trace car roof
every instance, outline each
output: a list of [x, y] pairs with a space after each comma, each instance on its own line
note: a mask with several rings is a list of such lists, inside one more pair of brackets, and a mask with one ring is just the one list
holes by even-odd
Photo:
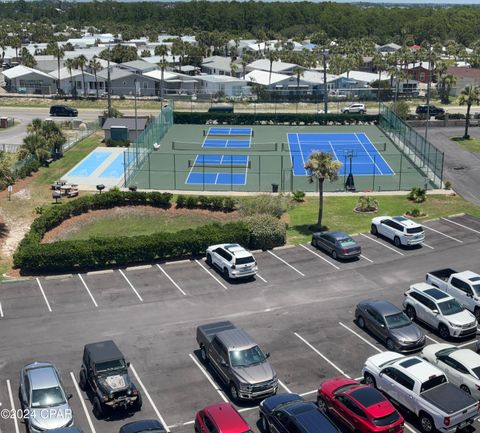
[[43, 389], [48, 388], [55, 387], [59, 385], [59, 379], [54, 366], [49, 363], [34, 363], [25, 367], [31, 384], [31, 389]]
[[326, 416], [320, 412], [316, 405], [312, 402], [300, 401], [292, 403], [286, 407], [284, 411], [289, 414], [304, 431], [310, 433], [338, 433], [338, 430]]
[[418, 283], [411, 286], [411, 289], [418, 291], [430, 298], [434, 301], [441, 301], [449, 299], [453, 299], [453, 297], [447, 293], [429, 284], [421, 282], [423, 283]]
[[401, 311], [398, 307], [391, 303], [387, 301], [381, 300], [367, 300], [362, 302], [363, 304], [372, 306], [374, 308], [381, 314], [384, 315], [388, 315], [395, 314], [401, 312]]
[[467, 367], [472, 369], [480, 366], [480, 355], [469, 349], [459, 349], [455, 350], [449, 354], [449, 357], [461, 363]]
[[359, 403], [365, 408], [369, 408], [371, 406], [386, 401], [385, 397], [379, 391], [374, 388], [370, 386], [365, 385], [356, 387], [351, 390], [347, 391], [346, 395], [347, 394], [351, 396]]
[[205, 408], [204, 412], [208, 413], [215, 422], [221, 433], [242, 433], [251, 429], [243, 418], [230, 403], [218, 403]]
[[434, 377], [440, 376], [444, 376], [444, 373], [439, 369], [421, 358], [417, 356], [412, 356], [410, 357], [406, 357], [392, 363], [395, 367], [404, 372], [421, 383], [425, 382], [430, 379]]
[[456, 274], [455, 276], [468, 280], [471, 282], [475, 282], [480, 281], [480, 275], [471, 271], [464, 271]]
[[122, 426], [119, 433], [133, 433], [142, 432], [155, 429], [161, 429], [164, 431], [166, 431], [163, 425], [157, 420], [141, 420], [137, 421], [131, 422]]
[[227, 244], [223, 247], [231, 253], [236, 257], [249, 257], [253, 255], [243, 247], [238, 244]]
[[102, 341], [103, 342], [92, 343], [85, 345], [85, 350], [88, 351], [91, 361], [96, 362], [103, 362], [110, 361], [118, 359], [124, 359], [124, 357], [116, 345], [112, 340]]
[[395, 216], [391, 219], [399, 223], [405, 227], [410, 228], [417, 227], [421, 226], [421, 225], [405, 217], [401, 216]]
[[244, 329], [240, 328], [236, 328], [234, 329], [226, 330], [218, 333], [216, 337], [220, 339], [227, 349], [232, 350], [239, 350], [249, 348], [257, 345], [253, 339]]

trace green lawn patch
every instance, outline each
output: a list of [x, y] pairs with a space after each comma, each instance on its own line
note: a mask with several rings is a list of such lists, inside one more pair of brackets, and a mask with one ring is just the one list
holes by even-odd
[[472, 152], [476, 153], [480, 152], [480, 139], [476, 138], [465, 139], [462, 137], [452, 137], [451, 140], [456, 142], [457, 143], [466, 150]]
[[[466, 213], [480, 217], [480, 207], [469, 203], [459, 196], [429, 195], [425, 203], [415, 204], [401, 196], [380, 196], [376, 197], [379, 203], [379, 211], [375, 214], [363, 214], [354, 213], [353, 209], [357, 202], [358, 197], [325, 197], [324, 218], [322, 223], [330, 229], [342, 230], [350, 234], [369, 231], [372, 218], [377, 215], [402, 215], [416, 206], [427, 215], [422, 218], [415, 218], [419, 222], [426, 219], [431, 219], [458, 213]], [[293, 244], [310, 241], [311, 233], [309, 226], [316, 223], [318, 211], [318, 198], [308, 196], [304, 203], [297, 205], [288, 212], [288, 226], [287, 235], [288, 243]]]

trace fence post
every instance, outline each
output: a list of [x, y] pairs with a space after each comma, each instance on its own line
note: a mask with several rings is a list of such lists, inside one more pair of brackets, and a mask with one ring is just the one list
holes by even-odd
[[373, 172], [372, 187], [372, 191], [375, 191], [375, 185], [376, 167], [376, 153], [373, 157], [373, 163], [374, 161], [373, 168]]
[[150, 158], [150, 154], [148, 154], [148, 180], [149, 190], [151, 187], [151, 169]]
[[399, 185], [398, 189], [400, 192], [401, 188], [402, 172], [403, 158], [403, 154], [400, 155], [400, 160], [399, 177]]
[[176, 187], [176, 155], [174, 152], [173, 157], [173, 170], [174, 186], [174, 190], [178, 189]]

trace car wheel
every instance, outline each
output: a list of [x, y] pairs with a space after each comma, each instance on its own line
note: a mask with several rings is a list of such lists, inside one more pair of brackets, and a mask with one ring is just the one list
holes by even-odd
[[270, 430], [268, 422], [265, 416], [263, 415], [261, 415], [261, 424], [262, 430], [266, 433], [268, 433]]
[[227, 279], [227, 282], [230, 278], [228, 269], [225, 267], [223, 271], [223, 274], [226, 281]]
[[362, 115], [366, 113], [365, 112], [364, 110], [360, 110], [359, 113], [360, 114]]
[[470, 395], [471, 395], [470, 389], [465, 385], [462, 384], [460, 387], [460, 389]]
[[392, 339], [388, 338], [386, 342], [387, 349], [390, 351], [395, 351], [395, 347], [394, 343]]
[[98, 397], [99, 396], [95, 396], [93, 400], [93, 413], [96, 418], [100, 420], [101, 419], [102, 419], [104, 415], [104, 411], [101, 403]]
[[448, 327], [443, 324], [440, 324], [438, 329], [440, 337], [445, 340], [447, 340], [450, 336], [449, 330]]
[[133, 406], [134, 410], [136, 411], [140, 411], [143, 403], [141, 394], [138, 394], [137, 400], [135, 402]]
[[374, 377], [369, 373], [364, 373], [364, 381], [366, 385], [370, 385], [371, 386], [376, 387], [376, 382]]
[[329, 413], [328, 412], [328, 408], [325, 399], [322, 397], [318, 397], [317, 400], [317, 405], [320, 411], [321, 411], [325, 414]]
[[333, 249], [331, 255], [334, 260], [338, 259], [337, 258], [337, 252], [334, 250]]
[[372, 224], [371, 227], [371, 234], [375, 236], [379, 235], [378, 234], [378, 230], [375, 224]]
[[202, 360], [204, 363], [208, 363], [208, 359], [206, 351], [206, 349], [203, 345], [201, 348], [201, 356]]
[[396, 247], [400, 247], [401, 246], [401, 242], [399, 237], [397, 236], [395, 236], [394, 241], [394, 243]]
[[212, 264], [212, 259], [210, 254], [207, 254], [206, 256], [206, 260], [207, 264], [211, 266]]
[[358, 326], [362, 329], [366, 328], [365, 327], [365, 321], [363, 317], [361, 316], [359, 316], [357, 320]]
[[85, 373], [82, 369], [80, 372], [79, 379], [79, 386], [81, 389], [81, 390], [85, 391], [86, 389], [87, 382], [86, 381]]
[[349, 110], [345, 110], [344, 109], [343, 114], [349, 114]]
[[421, 430], [425, 433], [431, 433], [434, 431], [435, 427], [432, 419], [428, 414], [422, 413], [420, 416], [420, 424]]
[[406, 313], [407, 315], [412, 321], [416, 319], [416, 312], [414, 308], [410, 305], [408, 305], [406, 309]]
[[230, 394], [233, 401], [237, 401], [239, 399], [238, 390], [234, 383], [231, 383], [230, 386]]

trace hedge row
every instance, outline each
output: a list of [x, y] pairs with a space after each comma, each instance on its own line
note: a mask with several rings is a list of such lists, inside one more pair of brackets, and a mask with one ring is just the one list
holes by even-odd
[[379, 119], [377, 115], [343, 114], [327, 113], [329, 114], [308, 114], [286, 113], [259, 113], [255, 114], [251, 113], [216, 113], [194, 112], [174, 112], [174, 124], [205, 124], [209, 121], [214, 120], [223, 123], [235, 125], [252, 125], [262, 121], [274, 121], [275, 123], [296, 122], [328, 124], [328, 122], [349, 123], [361, 121], [366, 122], [375, 122]]
[[230, 197], [219, 196], [193, 195], [177, 195], [176, 206], [178, 208], [185, 208], [192, 209], [197, 208], [206, 209], [214, 211], [232, 212], [235, 208], [236, 203], [234, 199]]

